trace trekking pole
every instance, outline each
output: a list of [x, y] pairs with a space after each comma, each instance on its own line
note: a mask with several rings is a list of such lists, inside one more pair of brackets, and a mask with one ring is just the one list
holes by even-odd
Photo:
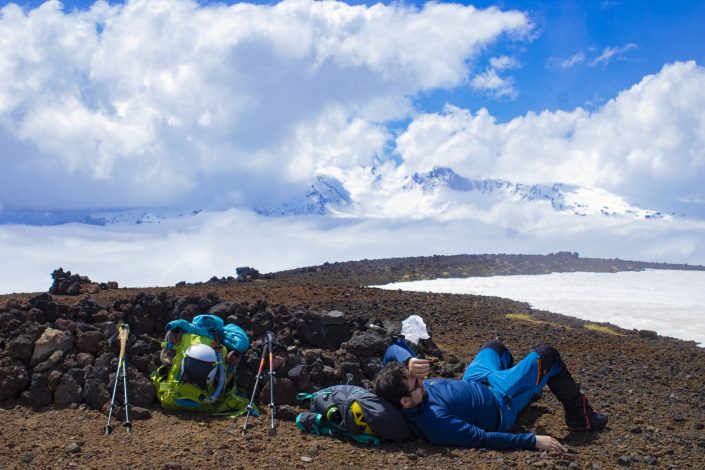
[[110, 424], [113, 412], [115, 408], [115, 403], [118, 385], [122, 374], [124, 393], [125, 421], [123, 425], [127, 428], [127, 432], [131, 432], [131, 423], [129, 420], [129, 414], [128, 409], [129, 407], [127, 385], [127, 379], [125, 357], [126, 346], [130, 331], [129, 325], [121, 322], [118, 326], [118, 336], [120, 343], [120, 350], [118, 359], [118, 363], [108, 417], [105, 427], [105, 434], [107, 435], [113, 430]]
[[273, 355], [272, 346], [273, 338], [273, 334], [271, 331], [267, 333], [267, 343], [269, 351], [269, 370], [270, 392], [270, 401], [269, 405], [270, 409], [270, 423], [269, 436], [275, 436], [277, 432], [275, 426], [275, 414], [274, 391], [275, 381], [274, 376]]
[[256, 379], [251, 397], [251, 398], [247, 406], [247, 412], [243, 426], [242, 430], [242, 434], [245, 434], [247, 430], [247, 425], [249, 417], [253, 409], [253, 405], [256, 394], [259, 381], [261, 377], [268, 348], [268, 343], [264, 342], [259, 368], [256, 377]]

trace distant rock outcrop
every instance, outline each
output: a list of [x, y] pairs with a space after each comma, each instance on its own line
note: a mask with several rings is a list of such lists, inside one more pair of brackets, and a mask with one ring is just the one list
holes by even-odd
[[94, 292], [98, 290], [114, 289], [118, 289], [118, 283], [114, 281], [110, 281], [106, 283], [94, 283], [86, 276], [82, 276], [78, 274], [73, 274], [69, 271], [64, 271], [62, 267], [53, 271], [51, 275], [53, 282], [49, 290], [50, 293], [56, 295], [79, 295], [85, 293]]

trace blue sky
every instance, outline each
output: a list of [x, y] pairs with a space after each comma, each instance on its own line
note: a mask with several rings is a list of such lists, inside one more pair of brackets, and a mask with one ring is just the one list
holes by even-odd
[[[496, 2], [486, 1], [472, 2], [479, 7], [497, 6], [503, 9], [516, 9], [526, 12], [536, 27], [536, 38], [528, 44], [503, 44], [507, 53], [516, 53], [522, 67], [511, 71], [517, 82], [518, 97], [513, 100], [487, 100], [479, 103], [492, 111], [494, 115], [506, 120], [529, 111], [539, 112], [545, 109], [572, 109], [579, 106], [593, 109], [616, 96], [618, 92], [640, 81], [643, 76], [658, 72], [666, 62], [694, 60], [700, 64], [705, 63], [705, 38], [701, 26], [705, 20], [705, 2], [693, 1], [626, 0], [622, 1], [589, 0], [573, 1], [527, 1]], [[591, 64], [611, 48], [618, 50], [615, 55]], [[461, 105], [470, 104], [475, 97], [463, 95]], [[574, 65], [561, 67], [560, 63], [572, 59], [576, 60]], [[439, 100], [455, 101], [454, 97], [441, 95]]]
[[[334, 178], [348, 192], [357, 211], [344, 220], [295, 224], [300, 248], [311, 255], [289, 258], [243, 250], [236, 255], [265, 270], [340, 259], [484, 251], [495, 252], [578, 251], [593, 255], [705, 263], [705, 34], [705, 1], [534, 1], [359, 4], [294, 0], [262, 4], [191, 2], [187, 0], [132, 0], [128, 2], [0, 2], [0, 211], [11, 220], [13, 211], [76, 211], [100, 209], [197, 209], [217, 215], [203, 216], [196, 227], [141, 227], [138, 235], [123, 227], [92, 232], [0, 225], [0, 256], [20, 264], [32, 261], [33, 273], [50, 272], [62, 259], [90, 270], [102, 269], [88, 257], [69, 259], [67, 247], [84, 246], [93, 257], [130, 265], [129, 252], [151, 261], [141, 268], [152, 275], [133, 282], [171, 282], [186, 273], [224, 273], [220, 255], [201, 247], [225, 247], [227, 239], [245, 243], [237, 221], [254, 208], [302, 195], [317, 177]], [[599, 207], [603, 202], [675, 214], [656, 223], [628, 218], [567, 220], [551, 209], [497, 201], [488, 206], [446, 194], [408, 193], [404, 182], [435, 167], [447, 167], [470, 179], [498, 179], [525, 185], [567, 184]], [[291, 233], [281, 224], [254, 217], [247, 222], [267, 234]], [[189, 251], [177, 269], [168, 264], [174, 257], [154, 246]], [[263, 250], [293, 242], [257, 239]]]

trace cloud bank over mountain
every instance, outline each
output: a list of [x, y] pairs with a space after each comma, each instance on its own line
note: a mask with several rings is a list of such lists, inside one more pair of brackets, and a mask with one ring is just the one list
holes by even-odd
[[541, 210], [528, 213], [510, 205], [503, 205], [492, 213], [506, 225], [499, 226], [490, 221], [450, 220], [446, 221], [369, 219], [361, 220], [302, 217], [265, 218], [248, 211], [236, 210], [200, 214], [190, 219], [171, 219], [158, 224], [120, 225], [105, 227], [77, 224], [46, 227], [15, 225], [0, 225], [0, 259], [4, 260], [0, 273], [0, 293], [45, 291], [51, 283], [50, 272], [59, 267], [88, 276], [95, 281], [116, 281], [122, 286], [167, 286], [182, 281], [194, 282], [207, 280], [214, 276], [234, 276], [235, 267], [249, 265], [266, 272], [338, 261], [438, 254], [479, 253], [545, 253], [579, 250], [582, 256], [705, 264], [705, 229], [702, 222], [653, 220], [647, 225], [639, 221], [608, 218], [584, 218], [572, 216], [545, 219]]

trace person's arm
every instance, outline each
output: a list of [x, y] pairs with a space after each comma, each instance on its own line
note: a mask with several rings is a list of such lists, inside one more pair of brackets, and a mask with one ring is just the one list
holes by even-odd
[[494, 449], [499, 450], [532, 450], [537, 448], [536, 436], [532, 433], [523, 433], [519, 434], [499, 432], [488, 432], [444, 411], [436, 411], [433, 422], [423, 424], [419, 423], [429, 442], [438, 445]]
[[386, 350], [383, 361], [385, 365], [391, 362], [400, 362], [407, 366], [412, 376], [420, 378], [426, 378], [430, 371], [430, 362], [425, 359], [420, 359], [415, 356], [408, 346], [402, 340], [398, 340]]
[[402, 363], [407, 364], [407, 361], [415, 356], [408, 347], [402, 344], [401, 345], [398, 339], [397, 341], [388, 347], [385, 353], [383, 360], [384, 365], [394, 361]]

